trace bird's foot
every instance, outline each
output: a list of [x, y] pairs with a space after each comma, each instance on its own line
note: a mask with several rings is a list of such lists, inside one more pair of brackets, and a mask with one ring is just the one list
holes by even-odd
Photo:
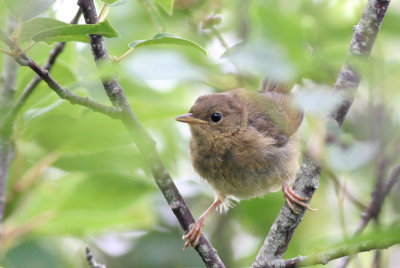
[[183, 250], [185, 250], [190, 246], [188, 245], [192, 244], [193, 248], [197, 246], [198, 243], [202, 233], [202, 229], [204, 225], [204, 218], [202, 217], [200, 217], [194, 224], [189, 232], [185, 235], [183, 235], [182, 239], [185, 240], [187, 240], [184, 246]]
[[299, 205], [300, 206], [312, 211], [316, 211], [318, 209], [314, 209], [310, 207], [308, 203], [302, 202], [307, 200], [310, 199], [306, 197], [302, 197], [295, 193], [293, 189], [290, 186], [287, 181], [285, 181], [282, 186], [282, 190], [284, 194], [284, 196], [288, 204], [288, 205], [295, 214], [299, 214], [300, 212], [294, 208], [293, 202]]

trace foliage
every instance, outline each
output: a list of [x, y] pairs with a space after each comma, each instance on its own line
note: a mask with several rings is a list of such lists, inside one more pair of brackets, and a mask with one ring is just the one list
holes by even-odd
[[[20, 0], [0, 1], [0, 21], [3, 29], [9, 12], [20, 20], [20, 26], [13, 34], [23, 48], [33, 41], [41, 41], [27, 52], [37, 62], [44, 64], [52, 47], [47, 44], [59, 41], [67, 41], [66, 50], [59, 56], [51, 74], [62, 86], [109, 106], [88, 43], [87, 33], [105, 35], [110, 56], [118, 58], [134, 46], [134, 52], [113, 67], [138, 118], [157, 141], [157, 149], [194, 215], [199, 216], [212, 201], [212, 192], [193, 170], [188, 159], [188, 129], [174, 121], [175, 116], [187, 112], [197, 96], [214, 91], [223, 91], [239, 87], [258, 90], [266, 74], [284, 81], [298, 82], [294, 100], [306, 110], [307, 115], [301, 129], [304, 147], [314, 133], [320, 134], [321, 117], [329, 112], [337, 101], [330, 93], [341, 66], [345, 60], [354, 25], [358, 20], [365, 3], [358, 1], [288, 1], [276, 0], [230, 1], [168, 0], [104, 1], [98, 3], [98, 11], [105, 1], [110, 12], [106, 20], [94, 25], [70, 25], [66, 23], [77, 11], [76, 1]], [[181, 231], [175, 218], [159, 192], [143, 159], [123, 126], [117, 121], [62, 100], [42, 82], [35, 90], [18, 116], [14, 129], [17, 152], [8, 182], [4, 235], [3, 266], [8, 267], [86, 267], [83, 256], [84, 244], [88, 243], [109, 267], [186, 267], [203, 265], [194, 252], [182, 252]], [[366, 204], [374, 187], [378, 169], [377, 160], [390, 155], [393, 163], [400, 160], [397, 152], [399, 128], [397, 86], [400, 82], [400, 57], [395, 52], [400, 39], [398, 34], [399, 4], [391, 3], [398, 8], [389, 9], [369, 62], [363, 70], [363, 82], [343, 131], [337, 132], [336, 143], [319, 149], [318, 154], [323, 165], [345, 181], [346, 186]], [[228, 267], [242, 267], [251, 264], [266, 234], [284, 201], [281, 193], [272, 193], [262, 198], [242, 202], [230, 210], [227, 215], [211, 215], [205, 231]], [[346, 238], [354, 231], [361, 212], [339, 192], [337, 196], [328, 173], [323, 173], [320, 188], [311, 204], [320, 211], [307, 213], [285, 256], [292, 257], [313, 253], [339, 245], [355, 243]], [[385, 204], [380, 222], [384, 227], [399, 221], [398, 188]], [[34, 75], [28, 68], [19, 68], [16, 97], [19, 97]], [[367, 265], [371, 254], [361, 254], [360, 263]], [[346, 228], [341, 228], [341, 214], [345, 214]], [[366, 239], [382, 239], [382, 236], [367, 235]], [[220, 35], [226, 40], [228, 50], [221, 44]]]

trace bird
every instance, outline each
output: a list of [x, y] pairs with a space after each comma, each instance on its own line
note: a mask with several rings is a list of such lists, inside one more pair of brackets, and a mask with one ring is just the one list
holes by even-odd
[[196, 100], [189, 113], [181, 115], [175, 118], [179, 122], [187, 123], [190, 127], [191, 136], [189, 145], [191, 161], [196, 172], [210, 184], [215, 194], [215, 200], [212, 204], [198, 219], [192, 226], [188, 233], [182, 237], [185, 241], [184, 250], [191, 246], [196, 247], [201, 236], [206, 217], [215, 209], [228, 210], [232, 200], [237, 201], [260, 197], [270, 192], [275, 192], [281, 189], [289, 207], [294, 213], [299, 214], [293, 204], [312, 210], [308, 204], [304, 202], [307, 198], [302, 197], [294, 192], [290, 185], [296, 174], [299, 167], [299, 159], [300, 151], [298, 130], [303, 120], [303, 112], [292, 104], [288, 86], [270, 79], [265, 85], [265, 89], [262, 93], [241, 88], [228, 91], [201, 96]]

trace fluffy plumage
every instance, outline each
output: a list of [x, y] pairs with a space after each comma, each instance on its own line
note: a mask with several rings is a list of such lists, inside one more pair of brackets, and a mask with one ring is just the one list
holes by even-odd
[[[195, 169], [214, 189], [218, 198], [222, 201], [228, 201], [227, 197], [237, 200], [260, 196], [268, 192], [280, 190], [283, 181], [294, 177], [298, 167], [298, 136], [296, 132], [302, 120], [302, 113], [290, 107], [288, 97], [284, 95], [270, 92], [266, 94], [239, 89], [226, 92], [199, 97], [189, 112], [196, 118], [209, 123], [207, 124], [190, 124], [192, 136], [190, 143], [191, 160]], [[212, 122], [211, 115], [215, 113], [220, 113], [223, 118], [218, 122]]]
[[179, 116], [175, 119], [189, 124], [192, 135], [190, 142], [190, 152], [193, 165], [196, 171], [211, 185], [215, 192], [217, 198], [214, 202], [196, 222], [192, 228], [183, 238], [188, 240], [185, 244], [185, 249], [191, 244], [195, 247], [199, 241], [206, 217], [219, 206], [227, 209], [230, 199], [238, 200], [251, 198], [264, 195], [266, 193], [279, 190], [281, 186], [288, 204], [294, 213], [299, 213], [294, 207], [293, 203], [312, 210], [304, 201], [305, 199], [298, 195], [290, 188], [289, 183], [295, 176], [298, 168], [299, 146], [299, 139], [297, 131], [301, 123], [303, 116], [302, 112], [292, 107], [288, 95], [278, 92], [288, 92], [287, 88], [276, 83], [268, 81], [266, 85], [266, 93], [261, 93], [239, 89], [226, 92], [199, 97], [188, 114]]

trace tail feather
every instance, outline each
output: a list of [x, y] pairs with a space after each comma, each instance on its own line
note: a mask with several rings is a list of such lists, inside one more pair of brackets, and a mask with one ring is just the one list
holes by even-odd
[[267, 92], [274, 92], [284, 94], [289, 94], [294, 84], [292, 83], [283, 83], [277, 80], [266, 77], [263, 82], [262, 88], [261, 91], [266, 93]]

